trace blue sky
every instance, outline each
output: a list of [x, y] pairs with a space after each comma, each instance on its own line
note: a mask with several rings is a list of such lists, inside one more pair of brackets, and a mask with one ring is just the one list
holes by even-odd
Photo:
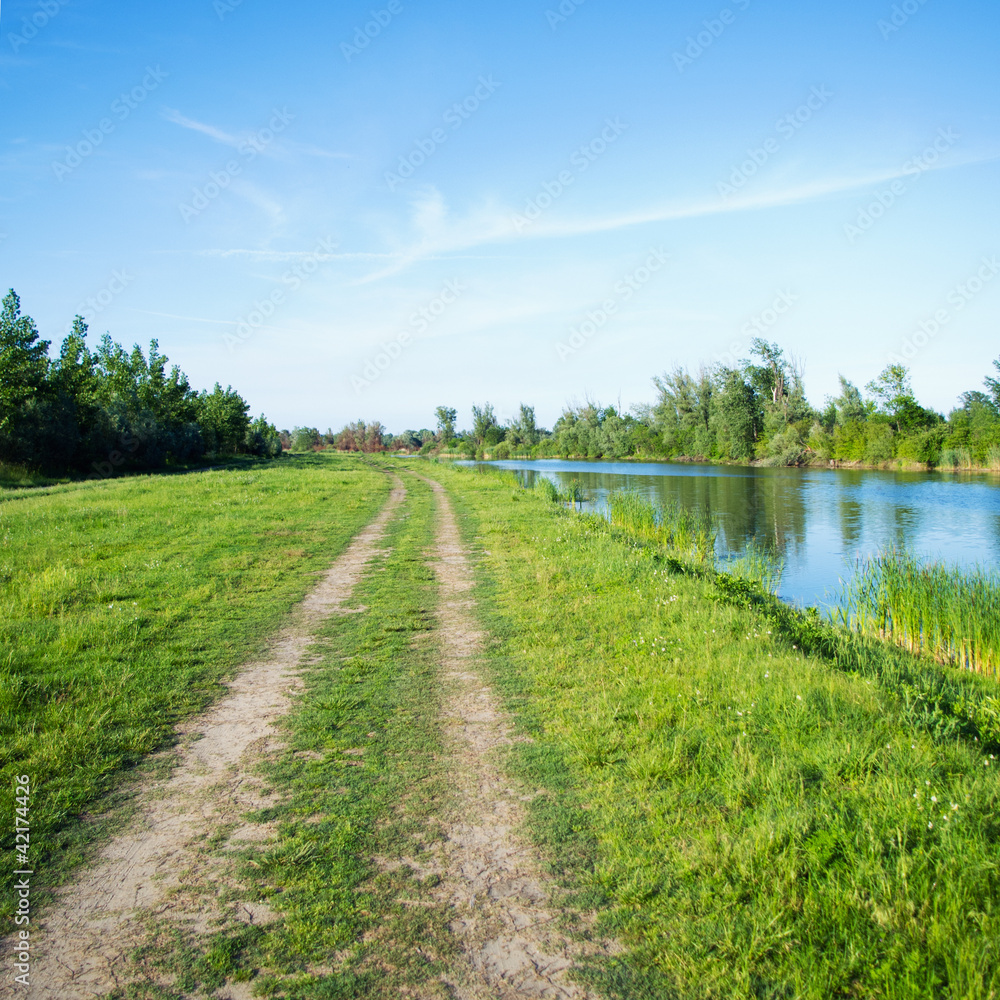
[[836, 390], [838, 372], [862, 385], [898, 356], [907, 360], [921, 401], [947, 411], [962, 390], [978, 387], [1000, 349], [1000, 198], [998, 6], [977, 0], [848, 0], [837, 5], [770, 0], [611, 4], [608, 0], [520, 0], [475, 4], [406, 0], [287, 6], [255, 0], [180, 0], [170, 5], [127, 5], [94, 0], [6, 1], [0, 10], [0, 286], [15, 288], [46, 338], [58, 343], [78, 310], [88, 317], [94, 342], [105, 331], [128, 345], [155, 337], [198, 387], [230, 383], [282, 428], [378, 418], [392, 428], [432, 426], [435, 405], [454, 405], [467, 425], [471, 403], [490, 400], [502, 416], [526, 401], [550, 427], [567, 401], [651, 402], [651, 377], [678, 364], [693, 367], [742, 357], [760, 332], [800, 360], [813, 403]]

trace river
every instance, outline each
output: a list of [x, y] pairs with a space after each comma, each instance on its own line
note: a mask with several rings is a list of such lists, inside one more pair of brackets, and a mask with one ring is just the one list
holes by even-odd
[[631, 488], [659, 502], [672, 502], [707, 512], [719, 529], [717, 552], [722, 560], [738, 556], [749, 539], [756, 539], [780, 556], [785, 564], [779, 594], [793, 603], [827, 605], [833, 601], [843, 578], [850, 576], [856, 559], [890, 545], [905, 547], [925, 558], [969, 566], [1000, 566], [1000, 477], [994, 475], [892, 472], [833, 469], [758, 468], [666, 463], [628, 463], [608, 461], [514, 460], [487, 464], [516, 471], [531, 485], [536, 476], [546, 476], [564, 488], [577, 481], [589, 497], [584, 509], [602, 511], [610, 489]]

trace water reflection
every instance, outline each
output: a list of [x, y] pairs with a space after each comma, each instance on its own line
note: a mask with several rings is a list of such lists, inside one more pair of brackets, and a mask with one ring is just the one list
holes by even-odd
[[997, 565], [1000, 560], [1000, 480], [995, 476], [959, 476], [931, 473], [897, 473], [850, 470], [734, 468], [722, 466], [545, 460], [490, 463], [519, 472], [530, 486], [538, 476], [547, 476], [563, 489], [578, 481], [590, 498], [584, 509], [602, 510], [611, 489], [632, 488], [661, 503], [676, 503], [706, 512], [719, 527], [718, 552], [723, 559], [738, 555], [752, 538], [783, 557], [786, 566], [781, 585], [781, 596], [801, 604], [826, 603], [857, 558], [890, 544], [907, 547], [923, 556], [963, 564]]

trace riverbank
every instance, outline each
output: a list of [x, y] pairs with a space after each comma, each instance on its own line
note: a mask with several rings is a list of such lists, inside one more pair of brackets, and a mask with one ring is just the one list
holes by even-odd
[[453, 461], [459, 460], [500, 461], [541, 461], [552, 460], [573, 461], [618, 462], [635, 464], [658, 463], [689, 465], [712, 465], [742, 468], [786, 468], [905, 472], [933, 472], [958, 475], [967, 474], [1000, 474], [1000, 466], [973, 466], [953, 467], [896, 459], [882, 463], [866, 463], [859, 461], [847, 461], [827, 460], [816, 457], [807, 461], [790, 464], [777, 464], [768, 460], [739, 461], [735, 460], [707, 458], [703, 456], [659, 456], [651, 454], [644, 454], [615, 457], [576, 455], [540, 455], [528, 453], [504, 453], [502, 457], [496, 457], [494, 452], [482, 451], [471, 457], [467, 452], [440, 451], [428, 453], [427, 457]]
[[432, 473], [453, 492], [470, 536], [481, 549], [480, 588], [493, 643], [488, 649], [488, 668], [525, 740], [510, 748], [509, 765], [531, 796], [530, 823], [534, 838], [548, 849], [580, 909], [601, 912], [597, 930], [617, 936], [627, 950], [617, 961], [584, 966], [586, 975], [606, 996], [623, 998], [793, 996], [822, 1000], [835, 996], [989, 998], [1000, 988], [995, 841], [1000, 798], [995, 745], [985, 746], [962, 721], [942, 713], [941, 679], [961, 685], [982, 704], [992, 690], [986, 681], [910, 658], [916, 672], [904, 680], [898, 651], [877, 644], [857, 650], [852, 662], [822, 644], [806, 616], [723, 591], [657, 546], [643, 544], [599, 519], [573, 514], [495, 477], [435, 466]]

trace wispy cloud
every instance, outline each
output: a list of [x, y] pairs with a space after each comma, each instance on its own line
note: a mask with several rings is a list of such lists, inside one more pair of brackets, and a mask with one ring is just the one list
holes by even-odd
[[297, 153], [302, 155], [328, 159], [341, 160], [350, 160], [355, 158], [354, 154], [327, 150], [307, 143], [302, 143], [291, 140], [285, 140], [284, 145], [290, 152]]
[[164, 119], [180, 126], [206, 135], [218, 142], [238, 149], [245, 140], [225, 132], [211, 125], [189, 118], [176, 109], [164, 108], [162, 112]]
[[[210, 248], [193, 251], [196, 256], [225, 258], [234, 257], [243, 257], [256, 260], [281, 262], [312, 258], [320, 260], [369, 261], [373, 260], [411, 260], [411, 256], [400, 252], [370, 252], [356, 251], [332, 253], [324, 253], [302, 250], [288, 251], [242, 248]], [[434, 257], [421, 258], [426, 260], [487, 259], [508, 259], [501, 255], [475, 254], [445, 254]], [[176, 251], [165, 251], [172, 253]]]
[[[239, 325], [240, 320], [196, 317], [143, 309], [134, 307], [128, 307], [130, 311], [146, 315], [162, 318], [166, 318], [184, 322], [205, 324], [217, 327], [222, 326], [234, 327]], [[264, 324], [254, 327], [258, 330], [294, 334], [299, 331]]]
[[181, 315], [143, 309], [135, 307], [126, 307], [131, 311], [146, 315], [173, 319], [187, 322], [191, 322], [214, 325], [237, 325], [237, 320], [225, 320]]
[[[251, 136], [249, 132], [242, 135], [234, 135], [214, 126], [188, 117], [175, 108], [163, 108], [162, 117], [166, 120], [183, 128], [204, 134], [219, 143], [238, 149], [242, 148]], [[344, 160], [355, 159], [353, 154], [324, 149], [308, 143], [282, 138], [278, 145], [287, 153], [323, 159]], [[266, 151], [262, 145], [259, 152]]]
[[237, 179], [232, 182], [231, 189], [235, 195], [242, 198], [267, 215], [270, 219], [272, 225], [277, 227], [284, 224], [286, 220], [286, 213], [282, 205], [257, 185], [244, 179]]
[[256, 260], [281, 262], [286, 261], [294, 261], [309, 258], [321, 260], [362, 260], [391, 258], [396, 255], [388, 253], [323, 253], [314, 251], [296, 250], [285, 251], [262, 249], [231, 248], [233, 249], [204, 249], [195, 252], [198, 256], [227, 258], [232, 257], [243, 257]]
[[[603, 233], [651, 224], [717, 215], [790, 207], [869, 188], [912, 175], [905, 168], [899, 167], [854, 174], [823, 177], [726, 200], [715, 197], [641, 207], [614, 214], [572, 218], [562, 217], [555, 210], [527, 225], [516, 222], [520, 210], [491, 203], [476, 208], [463, 218], [450, 218], [443, 196], [434, 189], [422, 191], [411, 203], [411, 225], [419, 235], [409, 246], [400, 250], [394, 264], [359, 279], [359, 283], [369, 283], [394, 275], [414, 264], [431, 257], [500, 242], [567, 238]], [[956, 157], [925, 168], [923, 172], [951, 169], [1000, 160], [1000, 152]]]

